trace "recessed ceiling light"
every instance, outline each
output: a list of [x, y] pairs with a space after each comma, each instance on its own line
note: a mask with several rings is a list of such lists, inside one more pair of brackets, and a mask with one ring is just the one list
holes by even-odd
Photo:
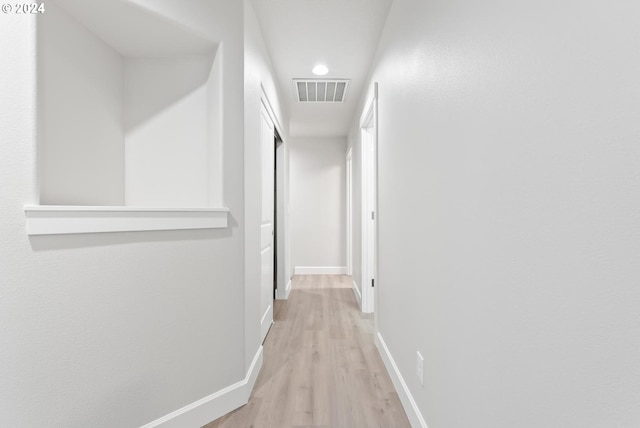
[[328, 69], [325, 65], [319, 64], [312, 69], [313, 74], [320, 76], [323, 76], [327, 74], [329, 70]]

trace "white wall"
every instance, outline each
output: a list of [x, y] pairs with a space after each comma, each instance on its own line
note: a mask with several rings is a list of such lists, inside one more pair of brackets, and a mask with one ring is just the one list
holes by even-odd
[[46, 19], [42, 19], [38, 31], [38, 114], [39, 126], [40, 200], [41, 204], [66, 205], [124, 205], [124, 131], [122, 122], [123, 112], [123, 61], [120, 55], [81, 25], [53, 1], [46, 12]]
[[209, 73], [207, 84], [207, 110], [208, 116], [206, 120], [207, 124], [207, 140], [208, 158], [206, 170], [207, 174], [207, 206], [214, 207], [224, 206], [224, 196], [223, 191], [224, 175], [223, 152], [224, 148], [223, 129], [224, 124], [223, 103], [224, 90], [223, 71], [223, 65], [224, 49], [223, 45], [219, 45]]
[[208, 104], [210, 99], [208, 81], [214, 58], [206, 56], [192, 56], [183, 58], [127, 59], [125, 63], [125, 114], [126, 204], [134, 206], [162, 206], [203, 207], [208, 205], [209, 171], [209, 120], [215, 120], [209, 116]]
[[243, 7], [235, 0], [174, 2], [170, 0], [153, 0], [149, 6], [164, 19], [176, 20], [215, 40], [225, 40], [224, 161], [225, 205], [230, 208], [230, 227], [224, 230], [147, 232], [26, 237], [24, 204], [38, 204], [36, 160], [35, 73], [35, 17], [0, 15], [0, 138], [4, 147], [0, 165], [0, 320], [0, 425], [10, 427], [138, 427], [244, 379], [246, 369], [240, 356], [244, 354], [243, 167]]
[[[499, 0], [478, 3], [444, 0], [424, 2], [397, 0], [393, 3], [371, 79], [379, 82], [379, 271], [377, 320], [380, 332], [429, 427], [640, 427], [640, 346], [640, 263], [640, 197], [640, 130], [638, 123], [640, 100], [640, 5], [635, 2], [576, 1], [527, 3]], [[425, 359], [424, 387], [416, 379], [416, 353], [419, 349]]]
[[291, 138], [291, 170], [292, 262], [297, 272], [302, 273], [301, 267], [324, 268], [346, 268], [346, 207], [345, 203], [346, 181], [346, 152], [347, 142], [346, 138]]

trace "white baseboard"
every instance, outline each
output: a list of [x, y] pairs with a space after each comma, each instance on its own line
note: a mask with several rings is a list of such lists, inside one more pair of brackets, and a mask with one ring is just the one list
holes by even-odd
[[262, 365], [263, 355], [263, 347], [260, 346], [244, 379], [217, 392], [188, 405], [141, 427], [142, 428], [199, 428], [208, 423], [246, 404], [248, 400]]
[[413, 397], [394, 360], [380, 333], [378, 331], [375, 336], [375, 344], [382, 358], [384, 364], [391, 378], [398, 395], [412, 427], [417, 428], [428, 428], [426, 423]]
[[303, 266], [295, 266], [295, 274], [298, 275], [346, 275], [347, 271], [347, 267], [333, 267], [319, 266], [315, 267]]
[[270, 304], [263, 315], [261, 319], [261, 343], [263, 343], [274, 321], [273, 318], [273, 305]]
[[356, 280], [352, 280], [352, 288], [355, 296], [357, 300], [358, 304], [361, 309], [362, 306], [362, 296], [360, 290], [359, 290], [355, 281]]
[[287, 300], [291, 291], [292, 283], [291, 279], [290, 278], [284, 290], [277, 289], [276, 292], [276, 299], [281, 300]]

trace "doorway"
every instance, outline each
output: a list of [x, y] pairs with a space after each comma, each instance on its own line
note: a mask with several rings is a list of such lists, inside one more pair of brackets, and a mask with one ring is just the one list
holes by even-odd
[[261, 243], [260, 292], [260, 309], [261, 339], [264, 340], [274, 320], [274, 299], [286, 299], [291, 289], [289, 238], [288, 191], [288, 148], [282, 137], [282, 129], [263, 89], [261, 100], [261, 112], [260, 145], [261, 169], [260, 173], [261, 185], [261, 222], [260, 239]]

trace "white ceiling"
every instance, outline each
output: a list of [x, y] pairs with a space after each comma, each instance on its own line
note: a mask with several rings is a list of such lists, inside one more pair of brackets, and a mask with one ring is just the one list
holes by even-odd
[[55, 3], [61, 6], [123, 56], [130, 57], [168, 57], [168, 56], [212, 53], [217, 47], [217, 43], [177, 23], [160, 16], [137, 4], [138, 0], [122, 1], [55, 0]]
[[[290, 114], [290, 135], [295, 137], [310, 136], [346, 136], [362, 93], [365, 82], [392, 0], [253, 0], [256, 11], [275, 70], [284, 101]], [[344, 103], [300, 103], [296, 100], [293, 82], [293, 78], [315, 78], [311, 70], [316, 63], [323, 63], [330, 68], [326, 78], [351, 78], [350, 88]]]

